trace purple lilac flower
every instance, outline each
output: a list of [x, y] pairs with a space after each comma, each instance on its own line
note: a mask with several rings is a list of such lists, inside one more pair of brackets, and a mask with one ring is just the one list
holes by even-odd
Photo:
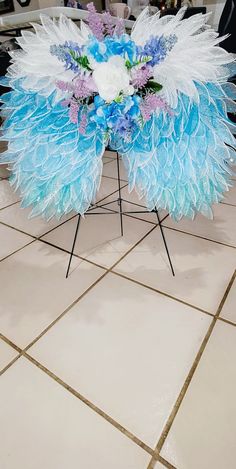
[[84, 78], [78, 78], [73, 82], [74, 90], [73, 90], [75, 98], [79, 99], [83, 99], [91, 95], [91, 90], [88, 89], [86, 85], [86, 79]]
[[56, 83], [57, 88], [61, 90], [61, 91], [68, 92], [72, 92], [74, 88], [73, 85], [73, 83], [69, 82], [65, 82], [60, 80], [59, 79]]
[[164, 99], [159, 96], [155, 94], [149, 93], [144, 98], [141, 104], [140, 105], [140, 110], [144, 121], [148, 121], [151, 117], [152, 113], [158, 109], [162, 109], [169, 113], [170, 114], [172, 113], [169, 107]]
[[85, 132], [87, 124], [87, 112], [83, 112], [81, 116], [80, 124], [79, 127], [79, 131], [81, 134], [85, 134]]
[[70, 99], [65, 99], [67, 100], [63, 100], [61, 103], [61, 106], [66, 107], [68, 107], [70, 103]]
[[153, 58], [148, 62], [151, 66], [153, 66], [160, 62], [164, 60], [167, 54], [173, 47], [177, 41], [177, 37], [173, 34], [174, 35], [157, 37], [151, 36], [150, 38], [144, 46], [145, 47], [139, 48], [139, 52], [141, 56], [149, 56]]
[[143, 67], [138, 69], [134, 69], [132, 72], [132, 85], [136, 88], [141, 88], [147, 83], [149, 79], [152, 75], [152, 68], [148, 66], [143, 66]]
[[103, 17], [103, 21], [106, 29], [106, 31], [109, 36], [113, 36], [115, 25], [114, 26], [114, 21], [110, 13], [108, 12], [104, 12], [102, 16]]
[[78, 118], [79, 104], [76, 102], [72, 100], [70, 102], [69, 113], [69, 117], [71, 122], [75, 124], [78, 124]]
[[90, 3], [86, 5], [89, 13], [88, 18], [88, 24], [92, 32], [96, 38], [100, 41], [102, 41], [104, 37], [103, 33], [104, 29], [102, 18], [96, 11], [95, 7], [93, 3]]
[[77, 77], [79, 78], [75, 79], [71, 82], [66, 82], [59, 80], [56, 83], [57, 88], [65, 92], [69, 92], [73, 93], [74, 97], [78, 99], [83, 99], [88, 97], [92, 95], [96, 90], [96, 88], [91, 77]]
[[117, 18], [115, 27], [114, 31], [114, 35], [119, 36], [120, 36], [125, 33], [125, 29], [124, 22], [122, 18]]

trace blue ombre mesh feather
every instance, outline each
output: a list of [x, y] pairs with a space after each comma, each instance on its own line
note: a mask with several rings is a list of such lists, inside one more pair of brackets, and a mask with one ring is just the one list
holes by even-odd
[[[197, 85], [199, 96], [199, 103], [191, 102], [187, 96], [179, 93], [178, 104], [173, 116], [163, 112], [153, 115], [152, 119], [140, 130], [133, 134], [130, 141], [126, 142], [117, 135], [113, 135], [109, 145], [122, 155], [127, 169], [130, 191], [135, 187], [140, 197], [145, 197], [148, 210], [164, 208], [178, 221], [183, 215], [192, 218], [198, 211], [209, 217], [212, 216], [211, 205], [222, 200], [224, 192], [230, 188], [232, 172], [231, 165], [235, 161], [233, 125], [228, 119], [226, 106], [230, 104], [230, 112], [235, 111], [232, 99], [236, 99], [234, 87], [228, 83], [223, 86], [212, 83]], [[82, 215], [95, 199], [102, 173], [102, 157], [105, 147], [104, 138], [96, 124], [91, 121], [87, 127], [85, 136], [80, 135], [78, 127], [70, 122], [67, 109], [55, 102], [53, 94], [47, 98], [35, 92], [28, 92], [22, 89], [19, 81], [10, 81], [13, 90], [2, 97], [3, 111], [7, 118], [3, 127], [3, 139], [9, 142], [8, 150], [1, 157], [1, 162], [9, 164], [12, 172], [11, 183], [22, 193], [22, 207], [33, 206], [31, 216], [43, 215], [48, 219], [54, 216], [59, 217], [73, 210]]]
[[185, 216], [193, 219], [197, 211], [212, 219], [212, 204], [221, 201], [225, 192], [231, 187], [232, 165], [236, 163], [235, 149], [235, 139], [232, 133], [236, 128], [227, 116], [226, 96], [230, 96], [229, 105], [229, 111], [236, 112], [236, 104], [230, 100], [236, 99], [235, 87], [228, 82], [223, 88], [218, 84], [209, 83], [205, 85], [198, 83], [199, 103], [190, 102], [188, 97], [180, 93], [177, 107], [174, 112], [174, 117], [163, 113], [153, 117], [137, 135], [133, 135], [130, 143], [124, 144], [115, 135], [112, 144], [123, 156], [128, 173], [130, 191], [135, 187], [140, 197], [145, 197], [148, 209], [165, 209], [176, 221]]
[[12, 172], [11, 182], [15, 188], [20, 190], [22, 198], [22, 207], [33, 206], [31, 216], [43, 215], [48, 219], [54, 216], [59, 217], [73, 210], [79, 213], [83, 214], [95, 199], [100, 183], [102, 171], [102, 156], [104, 152], [104, 141], [95, 123], [90, 123], [86, 129], [86, 136], [82, 136], [79, 132], [78, 127], [70, 122], [67, 108], [63, 107], [60, 102], [54, 103], [54, 95], [46, 98], [34, 92], [27, 92], [21, 88], [19, 80], [10, 84], [15, 89], [2, 97], [3, 104], [3, 112], [8, 116], [3, 127], [3, 139], [9, 142], [7, 151], [1, 155], [1, 161], [9, 164]]

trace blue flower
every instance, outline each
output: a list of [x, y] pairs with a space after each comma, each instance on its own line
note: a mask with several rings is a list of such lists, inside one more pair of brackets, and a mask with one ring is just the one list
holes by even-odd
[[107, 48], [108, 56], [116, 55], [120, 55], [124, 57], [128, 57], [128, 59], [132, 62], [136, 56], [137, 48], [136, 44], [131, 40], [129, 35], [125, 34], [120, 35], [122, 36], [107, 37], [104, 42], [105, 42]]
[[60, 45], [51, 45], [50, 48], [50, 53], [58, 58], [59, 61], [64, 62], [65, 67], [67, 70], [71, 70], [76, 73], [77, 73], [80, 67], [76, 59], [82, 55], [83, 51], [83, 47], [80, 47], [78, 44], [71, 41], [66, 41], [64, 44]]
[[103, 99], [101, 99], [98, 95], [94, 99], [94, 105], [90, 113], [90, 119], [94, 122], [100, 127], [102, 131], [106, 131], [109, 129], [116, 133], [125, 138], [129, 138], [133, 130], [137, 129], [138, 121], [140, 117], [140, 112], [139, 105], [141, 98], [137, 96], [129, 96], [125, 97], [122, 101], [118, 103], [114, 101], [108, 105]]
[[164, 60], [167, 54], [173, 47], [177, 41], [177, 37], [173, 34], [174, 35], [157, 37], [151, 36], [150, 38], [144, 46], [145, 47], [139, 47], [139, 53], [141, 57], [146, 57], [150, 55], [151, 59], [148, 63], [152, 66], [153, 66]]
[[131, 40], [129, 35], [125, 34], [120, 36], [106, 37], [103, 42], [99, 41], [98, 39], [93, 36], [90, 37], [90, 41], [86, 49], [86, 53], [98, 62], [106, 62], [110, 57], [115, 55], [119, 55], [125, 58], [127, 58], [132, 62], [136, 58], [137, 52], [137, 47], [135, 43]]
[[87, 54], [89, 55], [98, 62], [103, 62], [108, 60], [107, 48], [106, 45], [105, 41], [103, 42], [99, 41], [95, 36], [90, 36], [90, 41], [86, 48], [86, 56]]

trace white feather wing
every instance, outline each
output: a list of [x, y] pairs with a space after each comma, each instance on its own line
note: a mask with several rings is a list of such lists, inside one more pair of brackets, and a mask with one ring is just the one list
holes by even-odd
[[177, 41], [165, 59], [154, 67], [154, 76], [155, 80], [163, 85], [162, 94], [172, 108], [177, 106], [177, 91], [182, 92], [194, 100], [198, 100], [198, 93], [194, 82], [200, 81], [207, 82], [211, 81], [218, 82], [226, 80], [226, 74], [223, 66], [234, 61], [233, 55], [229, 54], [220, 47], [216, 47], [224, 38], [219, 38], [217, 33], [206, 25], [209, 15], [198, 14], [186, 19], [182, 20], [186, 8], [182, 8], [176, 16], [165, 16], [160, 18], [159, 13], [150, 17], [147, 9], [143, 11], [134, 26], [132, 31], [131, 36], [135, 43], [139, 45], [144, 45], [151, 36], [168, 36], [172, 34], [176, 35]]
[[[40, 91], [45, 95], [49, 95], [52, 91], [56, 89], [56, 80], [70, 81], [74, 75], [71, 71], [65, 69], [63, 63], [50, 53], [50, 49], [51, 45], [57, 45], [62, 44], [66, 41], [72, 41], [81, 46], [86, 43], [90, 31], [84, 24], [80, 30], [70, 19], [61, 14], [59, 20], [53, 20], [47, 16], [41, 14], [40, 18], [42, 24], [32, 24], [35, 32], [27, 31], [22, 31], [22, 36], [17, 39], [22, 50], [11, 51], [12, 63], [8, 70], [8, 75], [12, 78], [24, 78], [23, 85], [25, 89], [34, 89]], [[60, 96], [59, 90], [57, 95]]]

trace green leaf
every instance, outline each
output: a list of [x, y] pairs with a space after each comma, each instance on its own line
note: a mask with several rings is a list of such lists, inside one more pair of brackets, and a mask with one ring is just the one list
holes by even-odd
[[88, 70], [92, 70], [91, 69], [89, 66], [89, 61], [87, 57], [88, 56], [80, 56], [75, 59], [77, 63], [83, 67], [84, 68]]
[[145, 88], [147, 88], [155, 92], [156, 92], [160, 91], [163, 87], [162, 85], [154, 81], [150, 80], [149, 80], [145, 86]]
[[125, 65], [126, 66], [129, 71], [132, 67], [133, 66], [129, 60], [126, 60]]

